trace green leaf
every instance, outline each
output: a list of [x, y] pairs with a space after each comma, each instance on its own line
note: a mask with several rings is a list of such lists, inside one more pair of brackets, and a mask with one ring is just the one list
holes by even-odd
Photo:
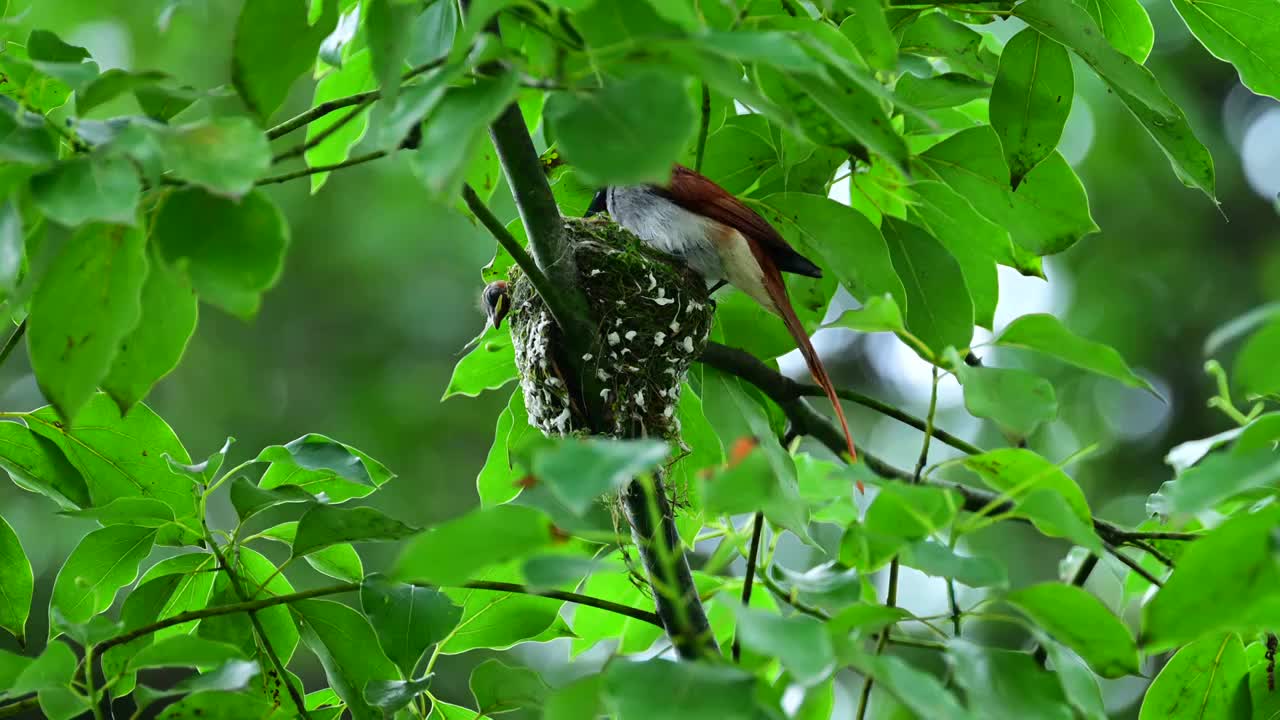
[[331, 686], [357, 719], [381, 719], [383, 715], [368, 705], [362, 691], [370, 682], [398, 679], [398, 670], [378, 648], [377, 639], [367, 620], [358, 612], [337, 602], [321, 600], [305, 600], [292, 605], [301, 617], [304, 641], [321, 662]]
[[78, 115], [84, 116], [97, 107], [123, 94], [158, 83], [168, 78], [166, 73], [155, 71], [144, 71], [134, 72], [113, 68], [104, 72], [76, 93], [76, 110]]
[[1183, 647], [1169, 660], [1148, 688], [1141, 705], [1139, 720], [1178, 720], [1194, 718], [1236, 718], [1251, 717], [1248, 676], [1244, 647], [1239, 636], [1233, 634], [1211, 635]]
[[166, 198], [154, 221], [152, 238], [165, 260], [185, 270], [197, 292], [203, 300], [244, 318], [252, 317], [259, 307], [262, 293], [274, 286], [282, 270], [284, 253], [289, 241], [289, 229], [278, 207], [263, 193], [254, 191], [237, 201], [212, 195], [199, 189], [192, 188], [175, 191]]
[[1280, 393], [1280, 373], [1274, 360], [1280, 350], [1280, 320], [1273, 320], [1251, 335], [1238, 352], [1232, 368], [1232, 378], [1235, 384], [1242, 388], [1245, 392], [1260, 395]]
[[969, 714], [939, 680], [933, 675], [916, 669], [900, 658], [888, 655], [876, 656], [863, 652], [859, 652], [849, 659], [854, 667], [874, 678], [900, 702], [919, 717], [941, 720], [971, 720], [975, 717]]
[[1116, 350], [1106, 345], [1088, 340], [1071, 332], [1054, 316], [1047, 314], [1023, 315], [1010, 323], [994, 341], [997, 345], [1032, 350], [1053, 357], [1090, 372], [1115, 379], [1126, 385], [1147, 390], [1156, 394], [1150, 383], [1135, 374]]
[[8, 688], [12, 687], [17, 678], [32, 662], [32, 658], [21, 656], [5, 650], [0, 650], [0, 687]]
[[390, 150], [403, 141], [413, 127], [419, 124], [439, 103], [458, 71], [454, 66], [446, 66], [423, 74], [416, 83], [403, 88], [392, 105], [378, 104], [371, 122], [375, 130], [373, 136], [378, 150]]
[[[374, 89], [376, 84], [370, 64], [369, 51], [362, 50], [351, 55], [341, 68], [326, 75], [317, 82], [312, 105], [318, 106], [326, 102]], [[355, 118], [327, 136], [325, 140], [305, 152], [306, 164], [311, 167], [334, 164], [347, 160], [352, 150], [364, 136], [370, 121], [369, 112], [360, 112]], [[322, 133], [328, 133], [331, 127], [345, 118], [347, 113], [356, 112], [353, 108], [325, 115], [307, 125], [307, 140], [311, 141]], [[311, 174], [311, 193], [317, 193], [329, 178], [329, 172]]]
[[974, 311], [963, 273], [957, 261], [936, 238], [917, 226], [886, 218], [883, 227], [885, 239], [895, 268], [904, 285], [906, 293], [906, 328], [930, 349], [935, 357], [939, 357], [946, 347], [967, 348], [973, 336]]
[[457, 395], [476, 397], [485, 391], [499, 389], [518, 377], [514, 359], [514, 348], [509, 329], [498, 329], [487, 323], [483, 332], [471, 342], [476, 346], [457, 363], [441, 401]]
[[880, 0], [849, 0], [844, 4], [853, 13], [840, 24], [840, 31], [852, 41], [862, 56], [873, 69], [887, 71], [896, 69], [898, 51], [898, 43], [891, 30], [885, 16], [885, 11]]
[[167, 458], [170, 471], [178, 475], [183, 476], [198, 484], [209, 484], [213, 483], [218, 472], [221, 468], [228, 452], [236, 439], [232, 437], [227, 437], [220, 449], [212, 453], [203, 462], [191, 464], [176, 460], [172, 457]]
[[236, 23], [232, 55], [231, 73], [232, 83], [249, 108], [265, 121], [283, 102], [297, 78], [314, 65], [321, 43], [335, 28], [338, 19], [337, 0], [315, 0], [314, 4], [324, 12], [315, 23], [308, 22], [308, 3], [303, 0], [245, 0]]
[[856, 299], [866, 302], [872, 297], [891, 296], [901, 309], [907, 306], [907, 297], [901, 280], [895, 270], [886, 241], [877, 228], [858, 211], [822, 196], [799, 193], [781, 193], [764, 198], [765, 217], [798, 252], [819, 260], [820, 264], [831, 271]]
[[823, 327], [842, 327], [863, 332], [905, 332], [905, 327], [901, 311], [891, 295], [869, 297], [860, 308], [845, 311], [839, 318]]
[[428, 675], [422, 678], [405, 681], [401, 680], [391, 681], [372, 681], [365, 687], [365, 699], [372, 705], [386, 713], [393, 713], [412, 702], [417, 697], [429, 688], [432, 676]]
[[367, 496], [394, 476], [384, 465], [353, 447], [313, 432], [284, 445], [269, 446], [260, 453], [257, 461], [272, 463], [259, 482], [259, 488], [269, 490], [288, 485], [294, 485], [316, 496], [324, 495], [330, 503], [340, 503], [353, 498]]
[[757, 81], [770, 99], [794, 112], [806, 138], [816, 144], [836, 148], [853, 155], [864, 155], [867, 149], [898, 167], [904, 167], [909, 156], [905, 142], [893, 129], [881, 105], [880, 100], [858, 84], [843, 81], [839, 84], [815, 75], [783, 72], [759, 65], [756, 69]]
[[1111, 45], [1138, 63], [1144, 63], [1152, 50], [1154, 43], [1154, 28], [1141, 0], [1073, 0], [1076, 4], [1085, 7], [1089, 14], [1104, 32], [1107, 40]]
[[[207, 606], [213, 588], [217, 566], [216, 556], [206, 551], [175, 556], [162, 561], [148, 569], [140, 579], [134, 591], [126, 598], [124, 611], [121, 616], [129, 630], [188, 611], [201, 609]], [[162, 629], [154, 633], [154, 639], [159, 640], [171, 636], [189, 633], [196, 626], [194, 621]], [[153, 597], [139, 599], [137, 607], [130, 607], [143, 586], [162, 579], [164, 590], [159, 583], [153, 591]]]
[[385, 541], [401, 539], [416, 534], [417, 530], [373, 508], [367, 507], [350, 508], [321, 504], [317, 504], [310, 507], [299, 520], [291, 557], [300, 557], [335, 544], [358, 541]]
[[1042, 161], [1024, 178], [1015, 191], [1011, 189], [1011, 178], [998, 137], [990, 126], [979, 126], [958, 133], [930, 148], [918, 158], [927, 170], [970, 202], [977, 211], [997, 225], [1006, 229], [1017, 245], [1038, 255], [1046, 255], [1061, 252], [1098, 229], [1090, 214], [1088, 199], [1082, 184], [1060, 153], [1054, 152]]
[[229, 493], [230, 499], [242, 523], [260, 512], [282, 504], [305, 502], [316, 502], [316, 497], [295, 485], [281, 485], [273, 489], [262, 489], [245, 477], [239, 476], [232, 480]]
[[1148, 503], [1149, 511], [1165, 515], [1195, 513], [1210, 509], [1239, 494], [1255, 489], [1273, 487], [1280, 479], [1280, 459], [1270, 446], [1246, 451], [1215, 452], [1203, 461], [1179, 474], [1174, 480], [1165, 482], [1157, 493], [1152, 495]]
[[125, 159], [95, 156], [73, 158], [62, 162], [51, 169], [31, 177], [30, 185], [32, 198], [38, 208], [51, 219], [63, 225], [74, 227], [95, 221], [132, 225], [136, 222], [135, 211], [140, 198], [141, 186], [134, 167]]
[[139, 299], [148, 269], [142, 232], [121, 226], [90, 225], [73, 234], [53, 261], [33, 296], [29, 318], [28, 347], [31, 363], [43, 393], [49, 397], [65, 420], [74, 421], [83, 406], [91, 399], [98, 383], [106, 376], [124, 338], [135, 328], [141, 315]]
[[229, 661], [243, 659], [240, 649], [232, 645], [192, 635], [177, 635], [155, 643], [139, 651], [129, 662], [130, 669], [135, 670], [157, 667], [183, 667], [204, 668], [220, 665]]
[[239, 198], [252, 190], [255, 182], [270, 167], [272, 154], [264, 131], [248, 117], [214, 117], [197, 123], [169, 128], [157, 133], [157, 144], [166, 168], [171, 171], [173, 176], [204, 188], [217, 195]]
[[139, 106], [148, 117], [166, 123], [193, 104], [196, 100], [201, 98], [204, 94], [187, 85], [179, 88], [155, 87], [147, 86], [134, 89], [134, 94]]
[[1280, 98], [1280, 80], [1277, 76], [1277, 69], [1280, 65], [1280, 52], [1277, 48], [1274, 29], [1280, 21], [1280, 6], [1266, 0], [1235, 0], [1230, 3], [1207, 2], [1203, 0], [1173, 0], [1173, 5], [1197, 39], [1217, 58], [1230, 62], [1238, 70], [1242, 83], [1257, 94]]
[[[511, 505], [499, 506], [477, 510], [427, 530], [407, 543], [396, 564], [394, 576], [400, 579], [437, 585], [460, 585], [473, 578], [481, 571], [490, 566], [519, 558], [545, 546], [553, 540], [553, 530], [549, 518], [541, 512], [532, 508]], [[466, 552], [459, 552], [458, 548], [466, 548]]]
[[863, 523], [849, 525], [841, 544], [840, 561], [868, 573], [885, 565], [904, 547], [929, 536], [951, 522], [962, 505], [962, 500], [952, 491], [936, 487], [907, 485], [891, 483], [882, 486], [868, 509]]
[[[572, 640], [571, 655], [575, 657], [601, 642], [618, 640], [618, 653], [634, 653], [646, 651], [663, 635], [662, 629], [637, 619], [588, 606], [578, 606], [574, 611], [574, 629], [576, 637]], [[630, 576], [624, 572], [595, 572], [588, 577], [582, 589], [582, 593], [627, 605], [639, 607], [645, 603], [647, 595], [631, 581]]]
[[469, 685], [481, 715], [494, 715], [522, 708], [539, 709], [545, 704], [550, 689], [536, 672], [526, 668], [509, 666], [495, 659], [489, 659], [477, 666], [472, 672]]
[[[364, 577], [363, 564], [359, 555], [351, 545], [346, 543], [338, 543], [308, 553], [304, 558], [308, 565], [324, 575], [349, 582], [358, 582]], [[285, 522], [263, 531], [259, 535], [264, 539], [276, 541], [293, 547], [299, 522]]]
[[982, 47], [982, 35], [940, 12], [928, 12], [918, 16], [902, 33], [900, 45], [902, 51], [947, 59], [954, 68], [975, 77], [989, 76], [996, 73], [997, 60], [993, 54]]
[[156, 701], [168, 697], [224, 691], [236, 691], [245, 689], [253, 679], [259, 675], [262, 670], [256, 661], [231, 660], [206, 673], [191, 676], [164, 690], [158, 690], [145, 686], [140, 686], [134, 698], [139, 713]]
[[1077, 586], [1050, 582], [1021, 589], [1009, 595], [1007, 600], [1020, 610], [1057, 640], [1074, 650], [1101, 676], [1111, 678], [1140, 673], [1138, 650], [1132, 637], [1123, 623], [1094, 596]]
[[5, 689], [10, 697], [15, 697], [32, 692], [69, 686], [76, 671], [77, 659], [70, 647], [63, 643], [50, 641], [38, 657], [24, 668], [13, 682]]
[[32, 567], [14, 529], [0, 516], [0, 627], [14, 636], [20, 646], [25, 646], [26, 640], [25, 626], [30, 613], [34, 586]]
[[[286, 595], [294, 592], [293, 586], [271, 561], [251, 548], [241, 546], [235, 561], [241, 582], [249, 589], [265, 588], [259, 592], [270, 595]], [[289, 607], [280, 605], [257, 611], [257, 615], [266, 636], [284, 663], [288, 663], [299, 643], [299, 633]], [[258, 646], [252, 627], [240, 616], [230, 615], [204, 618], [199, 624], [198, 631], [200, 636], [229, 643], [241, 648], [247, 654], [258, 655]], [[218, 573], [209, 605], [233, 604], [241, 601], [230, 587], [225, 573]]]
[[66, 511], [91, 505], [90, 493], [84, 478], [78, 470], [70, 464], [60, 448], [50, 440], [17, 423], [0, 423], [0, 464], [16, 485], [26, 490], [44, 495], [53, 500]]
[[[467, 588], [456, 588], [443, 591], [456, 603], [462, 606], [463, 613], [457, 627], [441, 645], [442, 654], [455, 654], [478, 648], [504, 649], [521, 642], [555, 631], [563, 601], [534, 596]], [[521, 578], [517, 570], [507, 566], [493, 568], [478, 575], [477, 580], [520, 582]], [[579, 617], [575, 615], [575, 625], [579, 624]], [[588, 609], [580, 606], [577, 610]]]
[[203, 720], [243, 720], [247, 718], [261, 718], [273, 713], [275, 709], [262, 695], [226, 692], [206, 692], [190, 695], [175, 703], [166, 707], [157, 720], [185, 720], [197, 716]]
[[822, 623], [806, 615], [799, 614], [783, 617], [777, 613], [734, 606], [737, 633], [743, 646], [770, 658], [776, 658], [801, 686], [811, 686], [827, 678], [836, 668], [836, 659], [830, 635]]
[[1280, 521], [1280, 511], [1272, 506], [1256, 512], [1236, 515], [1187, 546], [1179, 558], [1177, 566], [1164, 585], [1144, 608], [1144, 626], [1140, 641], [1146, 652], [1156, 652], [1200, 639], [1210, 634], [1234, 631], [1251, 632], [1266, 629], [1280, 623], [1280, 599], [1268, 590], [1280, 583], [1280, 570], [1274, 552], [1274, 529]]
[[1029, 437], [1040, 424], [1049, 422], [1057, 417], [1058, 403], [1052, 384], [1044, 378], [1024, 370], [986, 367], [970, 367], [957, 356], [952, 364], [964, 389], [965, 406], [973, 416], [993, 420], [1007, 436], [1017, 439]]
[[901, 563], [933, 577], [951, 578], [970, 587], [1007, 587], [1009, 582], [1007, 569], [999, 560], [990, 556], [972, 556], [960, 555], [944, 544], [931, 540], [923, 540], [906, 547], [900, 555]]
[[[1275, 669], [1268, 669], [1270, 662], [1267, 658], [1268, 650], [1263, 642], [1253, 642], [1246, 647], [1246, 661], [1248, 665], [1248, 684], [1252, 707], [1251, 718], [1274, 718], [1280, 710], [1280, 694], [1272, 690], [1272, 679]], [[0, 684], [4, 683], [2, 673], [0, 673]]]
[[789, 530], [802, 539], [808, 540], [808, 508], [800, 496], [794, 462], [789, 454], [780, 444], [765, 410], [743, 386], [739, 379], [707, 368], [704, 373], [702, 400], [707, 417], [717, 431], [726, 450], [742, 438], [753, 438], [760, 448], [746, 457], [739, 465], [704, 482], [701, 494], [707, 513], [763, 511], [769, 520]]
[[25, 236], [22, 215], [15, 198], [7, 198], [0, 206], [0, 297], [7, 298], [15, 292], [22, 272], [25, 253]]
[[1001, 55], [999, 70], [991, 91], [990, 112], [991, 123], [1000, 138], [1014, 190], [1031, 170], [1055, 150], [1070, 112], [1074, 90], [1074, 77], [1070, 58], [1065, 48], [1034, 29], [1027, 28], [1016, 35], [1007, 43]]
[[669, 73], [645, 71], [620, 80], [607, 80], [603, 88], [587, 93], [573, 94], [562, 92], [551, 95], [544, 112], [548, 127], [568, 160], [592, 182], [599, 185], [667, 182], [671, 166], [695, 131], [695, 113], [682, 81]]
[[585, 717], [599, 717], [603, 712], [600, 695], [603, 680], [601, 675], [588, 675], [557, 689], [551, 693], [543, 710], [543, 720], [578, 720]]
[[512, 447], [518, 447], [528, 434], [541, 432], [529, 425], [521, 387], [517, 385], [513, 390], [508, 406], [499, 415], [495, 429], [495, 436], [484, 465], [476, 479], [477, 490], [483, 507], [506, 503], [518, 495], [520, 491], [518, 480], [525, 471], [508, 449]]
[[[190, 480], [171, 473], [166, 456], [180, 462], [189, 462], [189, 456], [170, 427], [145, 404], [139, 403], [124, 418], [106, 394], [94, 395], [78, 416], [79, 424], [69, 427], [62, 423], [51, 407], [42, 408], [25, 417], [33, 431], [51, 440], [63, 453], [85, 480], [93, 505], [102, 506], [119, 497], [147, 497], [159, 500], [170, 506], [177, 520], [193, 520], [196, 515], [196, 501]], [[162, 530], [158, 540], [163, 543], [178, 539], [177, 528], [171, 532]]]
[[583, 514], [603, 495], [619, 490], [640, 474], [650, 472], [667, 458], [670, 449], [666, 442], [655, 440], [574, 439], [559, 440], [534, 452], [530, 462], [537, 482], [546, 484], [574, 513]]
[[617, 662], [609, 664], [603, 673], [603, 695], [606, 705], [618, 720], [697, 720], [705, 718], [745, 719], [759, 717], [761, 712], [754, 700], [755, 680], [749, 673], [732, 666], [667, 661], [655, 659], [642, 662]]
[[1018, 448], [1007, 448], [964, 458], [964, 466], [980, 476], [988, 485], [1013, 501], [1013, 514], [1030, 519], [1043, 533], [1058, 537], [1066, 537], [1077, 543], [1096, 550], [1101, 549], [1101, 542], [1092, 529], [1092, 516], [1087, 502], [1079, 486], [1057, 466], [1029, 450]]
[[412, 22], [420, 9], [414, 4], [401, 2], [397, 0], [372, 0], [364, 7], [365, 13], [364, 24], [366, 30], [372, 69], [384, 97], [393, 102], [399, 91], [401, 70], [411, 41]]
[[134, 581], [137, 577], [139, 565], [150, 553], [156, 538], [156, 530], [116, 524], [87, 534], [72, 552], [60, 570], [54, 583], [50, 604], [51, 618], [56, 612], [64, 623], [84, 623], [111, 606], [120, 588]]
[[189, 279], [173, 268], [153, 260], [141, 290], [141, 316], [132, 332], [125, 336], [106, 376], [101, 380], [101, 386], [125, 413], [144, 398], [154, 386], [177, 366], [196, 328], [198, 313], [197, 298]]
[[513, 73], [507, 72], [495, 77], [482, 78], [471, 85], [450, 88], [425, 121], [421, 143], [413, 158], [413, 169], [431, 192], [443, 197], [453, 198], [457, 196], [472, 161], [484, 140], [485, 128], [502, 113], [516, 95], [518, 88], [518, 77]]
[[1072, 720], [1074, 714], [1068, 706], [1061, 686], [1055, 676], [1041, 668], [1030, 654], [982, 647], [964, 640], [955, 640], [948, 644], [947, 660], [959, 684], [965, 691], [971, 709], [982, 708], [982, 717], [992, 720], [1019, 720], [1030, 717], [1047, 720]]
[[399, 667], [405, 677], [411, 677], [414, 669], [427, 648], [445, 639], [458, 624], [462, 615], [462, 609], [440, 590], [393, 582], [378, 573], [365, 578], [361, 586], [360, 597], [362, 609], [371, 624], [386, 655]]
[[895, 86], [895, 95], [903, 102], [924, 110], [953, 107], [975, 100], [988, 97], [992, 91], [991, 84], [962, 73], [949, 72], [926, 77], [905, 73], [898, 80]]
[[[735, 194], [746, 192], [770, 169], [779, 163], [778, 153], [771, 140], [768, 123], [763, 115], [737, 115], [727, 119], [722, 127], [710, 135], [707, 140], [701, 173], [714, 181], [729, 192]], [[680, 161], [692, 168], [696, 159], [691, 148], [686, 148], [687, 153]]]
[[1079, 657], [1066, 647], [1045, 638], [1040, 641], [1052, 663], [1052, 670], [1058, 675], [1069, 703], [1086, 720], [1107, 720], [1102, 694], [1097, 678]]
[[60, 514], [97, 520], [103, 526], [126, 524], [140, 527], [159, 528], [175, 520], [172, 508], [159, 500], [143, 497], [119, 497], [104, 505], [80, 510], [67, 511]]
[[1059, 0], [1029, 0], [1015, 7], [1014, 15], [1050, 38], [1068, 47], [1092, 67], [1124, 103], [1159, 145], [1169, 159], [1178, 177], [1185, 185], [1199, 189], [1211, 198], [1215, 199], [1215, 178], [1212, 156], [1195, 136], [1184, 113], [1167, 95], [1150, 71], [1110, 45], [1097, 25], [1085, 10], [1072, 3]]

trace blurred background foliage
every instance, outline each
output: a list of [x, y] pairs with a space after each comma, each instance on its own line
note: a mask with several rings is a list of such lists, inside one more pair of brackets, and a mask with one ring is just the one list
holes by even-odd
[[[208, 453], [234, 435], [241, 459], [261, 447], [316, 431], [358, 446], [399, 474], [374, 500], [404, 521], [425, 526], [476, 504], [474, 480], [492, 440], [494, 420], [506, 403], [507, 391], [439, 402], [462, 346], [482, 328], [480, 269], [493, 254], [493, 240], [454, 206], [433, 204], [401, 156], [335, 173], [313, 198], [305, 181], [268, 187], [286, 213], [293, 231], [284, 277], [249, 323], [204, 306], [198, 330], [178, 370], [156, 388], [147, 402], [172, 424], [194, 456]], [[1130, 524], [1143, 520], [1145, 497], [1173, 475], [1162, 456], [1170, 446], [1229, 428], [1230, 421], [1204, 404], [1214, 389], [1203, 369], [1205, 336], [1233, 316], [1280, 297], [1280, 254], [1275, 197], [1280, 188], [1280, 105], [1243, 89], [1233, 68], [1208, 56], [1164, 0], [1147, 0], [1158, 40], [1148, 64], [1216, 159], [1220, 208], [1176, 180], [1158, 149], [1091, 73], [1077, 72], [1077, 95], [1060, 150], [1083, 178], [1100, 232], [1045, 263], [1050, 284], [1002, 268], [997, 330], [1018, 314], [1053, 312], [1076, 332], [1115, 347], [1168, 401], [1051, 363], [1035, 368], [1053, 378], [1062, 406], [1059, 418], [1031, 440], [1045, 456], [1060, 460], [1087, 446], [1095, 449], [1069, 468], [1088, 493], [1098, 516]], [[164, 69], [201, 90], [227, 84], [232, 33], [239, 2], [217, 0], [10, 0], [10, 12], [30, 4], [12, 38], [41, 27], [88, 49], [105, 68]], [[829, 329], [817, 341], [837, 381], [923, 415], [928, 403], [930, 369], [890, 335], [871, 336]], [[37, 607], [44, 601], [58, 565], [92, 523], [52, 515], [45, 500], [0, 483], [3, 512], [27, 543], [37, 578]], [[982, 531], [972, 542], [1018, 548], [1023, 557], [1009, 559], [1013, 586], [1056, 576], [1061, 547], [1014, 523]], [[920, 444], [918, 432], [851, 406], [851, 423], [859, 443], [901, 466], [911, 466]], [[981, 444], [1002, 445], [996, 431], [965, 413], [958, 385], [951, 379], [941, 387], [938, 425]], [[27, 409], [44, 403], [20, 353], [2, 369], [3, 407]], [[905, 569], [899, 598], [921, 615], [946, 607], [940, 583]], [[1128, 678], [1105, 685], [1109, 709], [1122, 716], [1141, 696], [1144, 680]], [[453, 664], [437, 685], [440, 697], [465, 697], [466, 668]], [[299, 81], [277, 120], [310, 107], [313, 84]], [[1097, 572], [1089, 587], [1104, 595], [1121, 592], [1115, 576]], [[371, 569], [384, 564], [392, 548], [368, 547], [365, 560]], [[977, 349], [1003, 367], [1032, 361], [1025, 357], [999, 357]], [[1004, 40], [1014, 33], [1000, 21], [986, 28]], [[494, 206], [515, 217], [503, 187]], [[42, 636], [45, 617], [35, 614], [30, 634]], [[784, 369], [802, 371], [798, 358], [784, 358]], [[99, 118], [113, 114], [113, 104], [94, 112]], [[851, 192], [845, 181], [833, 193]]]

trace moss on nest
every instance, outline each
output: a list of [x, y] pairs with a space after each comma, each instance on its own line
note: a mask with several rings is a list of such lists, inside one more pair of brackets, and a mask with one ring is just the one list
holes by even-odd
[[[604, 400], [611, 435], [632, 437], [647, 436], [678, 440], [679, 424], [676, 411], [682, 383], [691, 362], [703, 351], [710, 330], [713, 312], [702, 277], [647, 246], [630, 233], [605, 218], [565, 219], [565, 229], [577, 263], [580, 283], [598, 329], [594, 351], [580, 359], [584, 372], [593, 374]], [[510, 272], [512, 291], [511, 331], [530, 423], [550, 435], [585, 433], [589, 428], [581, 410], [572, 402], [566, 375], [569, 369], [559, 331], [538, 294], [516, 266]]]

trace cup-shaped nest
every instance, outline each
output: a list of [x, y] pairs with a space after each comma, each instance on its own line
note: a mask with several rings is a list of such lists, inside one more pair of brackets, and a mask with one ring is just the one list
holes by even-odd
[[[592, 432], [572, 388], [590, 387], [598, 393], [605, 409], [605, 427], [593, 429], [599, 434], [632, 437], [644, 436], [678, 439], [679, 431], [677, 407], [688, 367], [704, 348], [714, 315], [704, 279], [672, 258], [643, 244], [632, 234], [606, 219], [565, 219], [564, 227], [576, 261], [579, 283], [586, 297], [597, 331], [592, 350], [571, 362], [559, 328], [531, 284], [516, 267], [511, 272], [512, 294], [511, 333], [530, 423], [550, 436]], [[571, 376], [573, 366], [581, 367], [588, 379]]]

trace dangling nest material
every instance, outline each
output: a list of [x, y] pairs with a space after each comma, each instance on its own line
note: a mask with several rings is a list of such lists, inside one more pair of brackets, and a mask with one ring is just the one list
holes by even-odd
[[[712, 322], [712, 310], [702, 277], [639, 241], [634, 235], [605, 219], [565, 219], [564, 226], [577, 263], [580, 283], [598, 328], [596, 350], [581, 357], [584, 372], [592, 374], [606, 408], [606, 434], [622, 437], [650, 436], [678, 440], [679, 423], [676, 411], [688, 366], [704, 349]], [[510, 273], [512, 288], [511, 332], [530, 424], [550, 435], [586, 434], [591, 431], [584, 413], [571, 398], [569, 368], [559, 329], [531, 284], [515, 266]]]

